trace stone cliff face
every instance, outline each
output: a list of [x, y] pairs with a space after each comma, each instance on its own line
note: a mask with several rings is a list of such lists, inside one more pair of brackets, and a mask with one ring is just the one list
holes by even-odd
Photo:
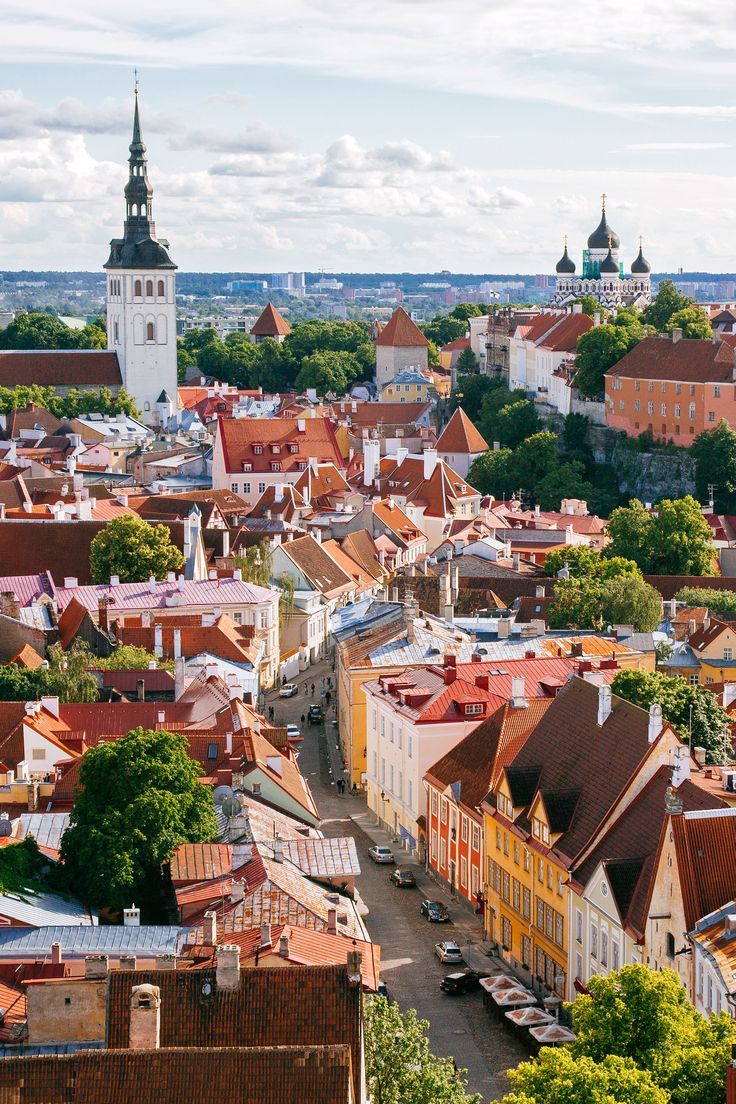
[[628, 496], [637, 498], [644, 502], [655, 502], [662, 498], [675, 498], [695, 493], [695, 461], [686, 450], [679, 450], [672, 453], [660, 451], [646, 452], [636, 451], [634, 443], [620, 434], [603, 427], [590, 426], [589, 440], [596, 462], [610, 464], [616, 471], [621, 489]]

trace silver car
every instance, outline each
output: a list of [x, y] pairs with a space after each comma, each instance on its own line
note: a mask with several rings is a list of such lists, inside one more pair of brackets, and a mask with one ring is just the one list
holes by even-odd
[[460, 947], [456, 941], [452, 940], [446, 940], [436, 944], [434, 949], [435, 953], [441, 962], [455, 964], [464, 962], [463, 954]]
[[395, 861], [393, 854], [390, 848], [375, 845], [369, 848], [368, 853], [372, 860], [377, 863], [394, 863]]

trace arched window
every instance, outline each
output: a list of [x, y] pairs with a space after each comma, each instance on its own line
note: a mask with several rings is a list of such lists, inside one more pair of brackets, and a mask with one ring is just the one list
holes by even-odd
[[136, 279], [134, 283], [134, 294], [137, 298], [142, 296], [142, 283], [140, 279]]
[[152, 342], [155, 340], [155, 336], [154, 323], [149, 321], [146, 325], [146, 339], [148, 342]]
[[158, 280], [158, 286], [157, 284], [158, 289], [157, 293], [159, 297], [165, 297], [165, 286], [163, 280]]
[[149, 279], [146, 282], [146, 296], [153, 296], [153, 281]]
[[119, 345], [119, 322], [116, 320], [114, 323], [114, 343]]

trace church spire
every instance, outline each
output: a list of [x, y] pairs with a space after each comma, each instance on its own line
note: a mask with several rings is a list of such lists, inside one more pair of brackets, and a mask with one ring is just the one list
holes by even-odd
[[152, 218], [152, 204], [153, 190], [147, 175], [146, 147], [141, 135], [138, 88], [136, 78], [134, 117], [132, 138], [129, 148], [129, 177], [125, 188], [126, 210], [126, 220], [124, 234], [126, 240], [136, 240], [142, 237], [155, 238], [155, 228]]

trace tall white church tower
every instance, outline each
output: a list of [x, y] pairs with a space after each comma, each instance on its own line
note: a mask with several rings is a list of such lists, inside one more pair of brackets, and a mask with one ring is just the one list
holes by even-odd
[[168, 253], [168, 241], [157, 238], [152, 215], [153, 190], [147, 176], [146, 147], [141, 137], [137, 87], [129, 163], [129, 178], [125, 188], [126, 216], [122, 238], [111, 240], [109, 257], [104, 267], [107, 273], [107, 349], [117, 352], [124, 386], [134, 398], [145, 424], [156, 425], [161, 415], [156, 411], [165, 409], [165, 398], [176, 407], [177, 383], [175, 274], [176, 267]]

